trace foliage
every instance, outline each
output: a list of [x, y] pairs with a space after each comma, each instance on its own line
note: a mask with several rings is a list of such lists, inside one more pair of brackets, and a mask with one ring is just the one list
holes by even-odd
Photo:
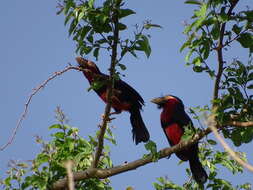
[[[213, 146], [215, 141], [211, 139], [207, 139], [209, 143], [202, 143], [200, 147], [200, 153], [199, 155], [203, 166], [210, 171], [207, 184], [206, 183], [204, 188], [204, 186], [199, 185], [192, 179], [190, 171], [187, 167], [186, 172], [190, 178], [182, 186], [176, 184], [167, 177], [161, 177], [157, 178], [159, 183], [155, 182], [153, 184], [156, 190], [169, 190], [167, 189], [176, 190], [196, 190], [209, 189], [216, 190], [221, 189], [226, 190], [224, 189], [235, 190], [251, 190], [251, 184], [247, 183], [240, 185], [232, 185], [232, 183], [220, 177], [219, 173], [226, 168], [235, 175], [243, 172], [243, 167], [229, 157], [228, 153], [215, 150], [209, 145]], [[245, 153], [237, 152], [238, 156], [244, 160], [246, 160]], [[221, 176], [224, 177], [226, 176]]]
[[[187, 0], [186, 3], [196, 7], [190, 24], [186, 24], [184, 34], [188, 37], [180, 50], [188, 49], [185, 59], [187, 65], [192, 66], [194, 72], [200, 73], [205, 72], [213, 79], [215, 79], [214, 96], [210, 106], [190, 108], [190, 112], [200, 125], [204, 113], [212, 113], [211, 107], [215, 107], [217, 121], [221, 126], [230, 121], [253, 121], [253, 95], [251, 91], [253, 87], [253, 66], [252, 62], [253, 42], [253, 11], [248, 8], [244, 10], [233, 9], [239, 1], [235, 0]], [[106, 0], [102, 1], [88, 0], [59, 0], [60, 9], [58, 14], [65, 14], [65, 23], [69, 28], [68, 33], [76, 43], [76, 53], [85, 56], [90, 54], [98, 60], [102, 50], [112, 57], [113, 42], [115, 42], [115, 30], [118, 28], [121, 34], [127, 34], [125, 38], [120, 34], [118, 42], [119, 50], [116, 56], [116, 66], [122, 70], [128, 68], [119, 62], [128, 54], [137, 57], [139, 52], [143, 52], [148, 58], [151, 54], [150, 35], [144, 33], [151, 28], [162, 28], [158, 25], [146, 20], [141, 26], [136, 25], [132, 38], [129, 37], [130, 30], [124, 22], [126, 18], [136, 14], [134, 10], [128, 8], [123, 0]], [[57, 108], [57, 117], [58, 123], [49, 127], [52, 132], [51, 140], [47, 142], [37, 136], [36, 141], [41, 147], [41, 151], [31, 163], [11, 161], [9, 170], [5, 179], [1, 180], [1, 187], [6, 190], [45, 189], [49, 189], [54, 182], [66, 176], [65, 162], [70, 160], [74, 162], [73, 171], [83, 171], [91, 166], [95, 150], [98, 146], [97, 133], [95, 137], [89, 135], [87, 140], [78, 134], [78, 129], [67, 125], [67, 119], [61, 110]], [[203, 165], [209, 172], [209, 180], [205, 188], [214, 190], [223, 189], [235, 190], [243, 189], [247, 190], [251, 189], [251, 185], [247, 183], [240, 185], [235, 185], [225, 179], [225, 176], [219, 177], [220, 170], [226, 168], [234, 175], [243, 172], [243, 168], [238, 163], [231, 159], [227, 153], [217, 150], [215, 140], [207, 139], [201, 144], [199, 156]], [[193, 180], [189, 168], [185, 169], [189, 179], [183, 186], [174, 183], [167, 177], [160, 177], [153, 185], [156, 190], [174, 189], [179, 190], [187, 189], [192, 190], [205, 189]], [[253, 128], [236, 128], [229, 126], [222, 130], [224, 137], [231, 139], [236, 146], [253, 141]], [[111, 190], [110, 179], [92, 178], [76, 182], [76, 189]], [[231, 61], [224, 60], [223, 52], [228, 52], [234, 43], [238, 43], [241, 47], [249, 52], [249, 61], [245, 63], [237, 58]], [[113, 164], [110, 158], [110, 147], [105, 145], [98, 167], [103, 168], [111, 168]], [[154, 161], [158, 161], [160, 155], [155, 142], [149, 141], [145, 146]], [[116, 146], [116, 141], [110, 128], [108, 125], [104, 138]], [[190, 125], [186, 130], [182, 140], [187, 140], [200, 130], [193, 130]], [[95, 80], [90, 89], [100, 88], [102, 83]], [[213, 65], [210, 59], [216, 55], [219, 61]], [[245, 153], [237, 152], [239, 157], [246, 161]], [[120, 72], [116, 71], [113, 75], [114, 79], [119, 79]], [[118, 15], [119, 22], [115, 24], [115, 14]], [[119, 2], [119, 7], [114, 6]]]
[[[81, 55], [85, 55], [89, 54], [93, 52], [93, 56], [98, 59], [100, 50], [104, 49], [111, 52], [113, 40], [113, 34], [115, 27], [113, 24], [113, 16], [115, 9], [113, 0], [106, 0], [102, 2], [96, 2], [95, 0], [83, 1], [65, 0], [61, 6], [63, 8], [57, 13], [64, 13], [65, 17], [65, 25], [70, 22], [69, 29], [69, 36], [73, 35], [73, 40], [76, 41], [77, 47], [76, 52]], [[141, 27], [136, 24], [136, 30], [134, 33], [134, 39], [124, 39], [121, 36], [119, 42], [120, 48], [120, 52], [118, 53], [121, 57], [117, 60], [121, 60], [126, 53], [131, 53], [134, 57], [138, 57], [136, 51], [141, 51], [145, 53], [148, 58], [151, 53], [151, 48], [149, 42], [149, 38], [150, 36], [143, 33], [144, 31], [154, 27], [161, 27], [157, 24], [153, 24], [149, 21], [145, 21]], [[119, 9], [117, 10], [119, 14], [119, 28], [120, 32], [127, 32], [128, 28], [123, 22], [126, 17], [136, 14], [133, 10], [128, 8], [124, 8], [125, 3], [122, 2]], [[125, 66], [119, 63], [119, 67], [124, 70]]]
[[[36, 137], [36, 141], [41, 147], [41, 151], [31, 163], [11, 161], [9, 171], [7, 172], [8, 176], [5, 179], [1, 180], [1, 185], [4, 190], [13, 190], [17, 189], [21, 190], [30, 189], [38, 189], [45, 190], [50, 188], [52, 184], [61, 178], [66, 176], [65, 162], [71, 160], [74, 164], [73, 171], [80, 171], [89, 168], [93, 159], [93, 153], [97, 143], [96, 137], [88, 136], [88, 140], [79, 136], [77, 128], [71, 127], [65, 123], [66, 117], [58, 107], [57, 112], [57, 117], [60, 122], [49, 127], [49, 129], [53, 131], [49, 142], [44, 141], [41, 137]], [[85, 189], [106, 190], [111, 190], [110, 181], [108, 178], [103, 180], [97, 179], [89, 179], [77, 182], [76, 185], [76, 189], [85, 190]], [[106, 146], [103, 152], [103, 155], [98, 167], [101, 168], [105, 168], [112, 167], [112, 162], [110, 158], [110, 147]], [[115, 145], [115, 140], [109, 127], [106, 134], [106, 139]]]
[[[188, 47], [189, 50], [185, 58], [187, 65], [192, 65], [195, 72], [207, 72], [211, 78], [215, 78], [217, 85], [214, 90], [222, 92], [219, 97], [217, 93], [211, 103], [216, 104], [216, 108], [217, 121], [222, 125], [227, 123], [230, 121], [252, 121], [253, 109], [253, 95], [250, 91], [253, 87], [253, 68], [251, 55], [253, 51], [252, 46], [253, 48], [253, 11], [248, 8], [245, 10], [235, 10], [233, 9], [239, 1], [235, 0], [222, 0], [194, 1], [186, 1], [187, 4], [192, 4], [197, 7], [192, 17], [193, 21], [192, 23], [186, 25], [184, 32], [187, 36], [187, 39], [181, 48], [181, 51]], [[253, 132], [252, 128], [240, 128], [228, 127], [223, 130], [224, 137], [231, 139], [236, 146], [240, 146], [241, 144], [251, 142], [253, 138]], [[231, 62], [223, 59], [223, 52], [228, 52], [230, 47], [237, 42], [245, 49], [249, 49], [249, 61], [244, 63], [237, 58], [234, 58]], [[208, 61], [216, 55], [218, 59], [218, 63], [212, 65]], [[218, 83], [220, 79], [221, 84]]]
[[[160, 156], [159, 152], [157, 151], [157, 147], [156, 143], [150, 140], [145, 144], [146, 151], [147, 150], [148, 150], [152, 157], [152, 161], [155, 162], [157, 162]], [[144, 154], [143, 158], [146, 158], [148, 155], [149, 154]]]

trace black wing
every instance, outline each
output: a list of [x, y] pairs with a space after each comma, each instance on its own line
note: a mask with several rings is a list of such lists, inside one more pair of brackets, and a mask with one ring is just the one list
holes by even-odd
[[181, 126], [183, 127], [185, 126], [189, 126], [189, 125], [193, 127], [193, 125], [192, 121], [188, 115], [185, 111], [184, 106], [181, 100], [179, 98], [179, 104], [176, 105], [173, 116], [173, 120]]
[[132, 104], [137, 106], [140, 110], [144, 104], [144, 101], [140, 94], [133, 88], [125, 82], [121, 80], [116, 80], [115, 83], [115, 88], [118, 92], [117, 97], [118, 97], [120, 101], [124, 102], [128, 102]]

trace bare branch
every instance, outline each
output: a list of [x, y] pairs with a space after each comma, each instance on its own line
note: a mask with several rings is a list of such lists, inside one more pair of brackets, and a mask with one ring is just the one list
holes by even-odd
[[253, 121], [242, 122], [238, 121], [230, 121], [225, 124], [226, 126], [241, 127], [253, 127]]
[[22, 121], [24, 120], [27, 114], [28, 110], [28, 108], [32, 100], [33, 96], [37, 94], [41, 89], [45, 87], [48, 83], [49, 82], [58, 76], [59, 76], [68, 71], [73, 69], [76, 70], [82, 71], [82, 69], [78, 67], [71, 66], [67, 66], [65, 69], [60, 71], [56, 72], [53, 74], [47, 79], [35, 88], [33, 90], [31, 94], [28, 98], [25, 104], [25, 106], [24, 110], [19, 119], [15, 128], [14, 128], [12, 133], [9, 139], [6, 144], [5, 144], [0, 147], [0, 151], [2, 151], [7, 147], [13, 142], [18, 130], [21, 126]]
[[94, 160], [92, 165], [95, 169], [97, 167], [101, 154], [103, 150], [104, 144], [104, 137], [108, 121], [109, 121], [109, 117], [111, 108], [112, 100], [111, 100], [113, 95], [114, 81], [115, 67], [117, 63], [117, 48], [119, 39], [118, 16], [118, 7], [120, 6], [121, 0], [114, 0], [116, 1], [113, 14], [113, 19], [112, 17], [114, 24], [114, 31], [113, 38], [114, 36], [112, 47], [112, 53], [111, 60], [110, 71], [109, 82], [107, 90], [107, 95], [106, 100], [107, 98], [107, 104], [105, 108], [104, 116], [103, 120], [98, 139], [98, 144], [95, 155]]
[[242, 166], [252, 172], [253, 172], [253, 166], [244, 161], [238, 156], [236, 152], [234, 152], [224, 140], [219, 134], [216, 127], [216, 124], [214, 115], [208, 118], [207, 123], [208, 126], [212, 131], [218, 140], [224, 148], [226, 152], [228, 152], [229, 155]]

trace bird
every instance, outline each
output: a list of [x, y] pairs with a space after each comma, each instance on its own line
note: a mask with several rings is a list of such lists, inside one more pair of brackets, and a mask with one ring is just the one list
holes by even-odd
[[[186, 127], [191, 127], [194, 131], [194, 127], [190, 118], [185, 111], [183, 103], [181, 99], [175, 96], [171, 95], [166, 95], [166, 96], [155, 98], [151, 100], [151, 102], [157, 104], [159, 109], [162, 109], [160, 116], [161, 125], [164, 132], [170, 145], [173, 146], [179, 143], [184, 133]], [[204, 184], [207, 180], [208, 176], [199, 159], [198, 154], [199, 150], [198, 143], [196, 143], [176, 153], [176, 156], [183, 161], [189, 161], [190, 169], [192, 173], [193, 179], [199, 184]]]
[[[112, 108], [116, 111], [109, 114], [119, 114], [123, 111], [126, 111], [130, 113], [130, 120], [132, 127], [132, 138], [136, 145], [141, 142], [145, 142], [149, 141], [150, 136], [145, 124], [142, 118], [140, 111], [142, 110], [142, 106], [144, 106], [144, 101], [140, 94], [133, 88], [128, 84], [120, 79], [114, 80], [114, 87], [112, 99]], [[107, 94], [108, 90], [107, 83], [109, 79], [109, 76], [101, 72], [95, 63], [80, 56], [75, 58], [84, 75], [90, 84], [91, 85], [97, 83], [98, 85], [93, 89], [102, 100], [107, 104]]]

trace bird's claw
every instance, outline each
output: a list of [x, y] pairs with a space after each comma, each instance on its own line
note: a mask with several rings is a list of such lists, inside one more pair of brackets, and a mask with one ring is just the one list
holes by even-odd
[[[110, 122], [115, 119], [117, 118], [112, 118], [108, 117], [108, 122]], [[101, 117], [104, 121], [105, 118], [105, 115], [103, 114], [102, 113]], [[109, 115], [110, 117], [110, 114]]]

